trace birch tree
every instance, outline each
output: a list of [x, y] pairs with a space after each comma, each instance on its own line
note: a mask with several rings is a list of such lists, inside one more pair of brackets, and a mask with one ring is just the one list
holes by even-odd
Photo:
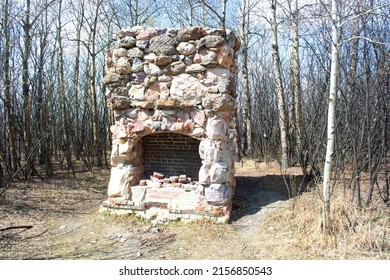
[[331, 231], [330, 222], [330, 208], [331, 186], [331, 172], [333, 160], [335, 144], [335, 114], [337, 90], [338, 70], [339, 41], [339, 36], [338, 27], [339, 23], [338, 16], [338, 4], [336, 0], [332, 0], [331, 5], [332, 36], [331, 57], [331, 63], [330, 80], [328, 104], [327, 131], [327, 139], [326, 152], [323, 175], [323, 225], [324, 233], [328, 235]]
[[281, 71], [278, 40], [278, 25], [276, 16], [277, 2], [276, 0], [272, 0], [271, 9], [272, 9], [271, 26], [271, 32], [273, 65], [273, 69], [275, 78], [277, 98], [278, 99], [279, 121], [280, 134], [281, 146], [281, 166], [284, 171], [288, 168], [288, 155], [287, 132], [287, 127], [285, 105], [283, 87], [282, 76]]
[[301, 96], [300, 73], [299, 50], [299, 17], [298, 0], [293, 0], [289, 2], [290, 6], [291, 28], [291, 44], [290, 81], [290, 103], [289, 126], [291, 129], [290, 137], [296, 140], [292, 145], [296, 146], [297, 155], [299, 158], [302, 167], [304, 166], [302, 157], [301, 136]]

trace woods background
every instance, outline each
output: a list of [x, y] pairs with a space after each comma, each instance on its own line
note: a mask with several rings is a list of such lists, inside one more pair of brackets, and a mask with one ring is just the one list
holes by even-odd
[[[1, 0], [0, 73], [0, 193], [4, 192], [14, 179], [29, 180], [31, 176], [52, 177], [57, 170], [66, 168], [70, 174], [75, 174], [81, 167], [85, 170], [109, 167], [110, 135], [109, 127], [113, 122], [112, 114], [107, 109], [103, 82], [105, 53], [120, 29], [137, 25], [174, 28], [198, 25], [217, 28], [226, 27], [240, 32], [242, 46], [238, 61], [237, 120], [241, 156], [252, 157], [262, 161], [278, 160], [283, 168], [299, 165], [304, 173], [321, 179], [325, 158], [332, 43], [338, 48], [337, 99], [335, 117], [335, 146], [332, 179], [340, 178], [346, 169], [354, 175], [348, 183], [354, 190], [350, 199], [360, 207], [369, 206], [374, 190], [378, 191], [384, 202], [388, 201], [390, 179], [389, 175], [390, 117], [389, 2], [385, 0], [359, 0], [337, 1], [337, 22], [332, 18], [330, 1], [310, 0], [240, 0], [141, 0], [114, 1], [102, 0], [19, 0]], [[369, 176], [369, 188], [362, 194], [360, 186], [361, 172]], [[332, 25], [338, 30], [338, 44], [332, 40]]]

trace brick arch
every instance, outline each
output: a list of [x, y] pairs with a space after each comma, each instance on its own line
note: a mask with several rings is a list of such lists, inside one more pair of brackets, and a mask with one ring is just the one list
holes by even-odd
[[198, 180], [199, 170], [202, 164], [199, 154], [199, 147], [200, 141], [193, 137], [181, 133], [165, 132], [148, 134], [140, 139], [143, 149], [144, 171], [144, 178], [148, 178], [154, 171], [162, 173], [167, 177], [170, 176], [186, 175], [194, 180]]

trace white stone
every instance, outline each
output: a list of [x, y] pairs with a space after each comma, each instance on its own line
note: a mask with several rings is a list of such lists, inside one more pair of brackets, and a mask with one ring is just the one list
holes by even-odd
[[118, 58], [122, 57], [126, 57], [127, 55], [127, 49], [123, 48], [119, 48], [118, 50], [117, 48], [117, 54]]
[[209, 139], [218, 140], [225, 140], [227, 135], [227, 130], [228, 126], [226, 122], [226, 121], [219, 117], [215, 116], [210, 118], [209, 117], [206, 128], [206, 133]]
[[194, 77], [188, 74], [181, 74], [174, 77], [171, 84], [170, 93], [172, 99], [177, 100], [193, 100], [196, 102], [201, 102], [202, 98], [206, 95], [207, 91], [207, 87], [203, 85]]
[[132, 86], [129, 91], [129, 95], [131, 99], [136, 100], [141, 100], [141, 101], [145, 99], [145, 88], [141, 85], [132, 85]]
[[205, 81], [204, 81], [207, 86], [214, 86], [218, 85], [218, 81], [221, 79], [229, 79], [230, 75], [231, 75], [230, 70], [223, 68], [211, 68], [207, 70], [205, 76]]
[[176, 49], [177, 49], [178, 52], [183, 55], [189, 55], [193, 54], [196, 50], [196, 48], [193, 44], [186, 42], [181, 42]]
[[153, 53], [148, 53], [150, 54], [145, 55], [143, 59], [144, 59], [145, 62], [153, 63], [155, 60], [157, 56], [157, 55]]
[[230, 173], [230, 171], [229, 164], [225, 162], [218, 162], [216, 163], [215, 163], [211, 166], [209, 174], [210, 174], [210, 181], [213, 183], [221, 184], [229, 181]]
[[130, 191], [129, 186], [131, 184], [129, 184], [132, 178], [132, 173], [130, 169], [126, 167], [122, 167], [122, 165], [118, 165], [118, 167], [115, 167], [111, 168], [111, 174], [109, 183], [108, 188], [108, 196], [111, 197], [116, 197], [120, 196], [124, 197], [128, 196]]
[[144, 71], [147, 75], [152, 76], [158, 76], [162, 75], [162, 71], [161, 70], [157, 65], [150, 63], [144, 65]]
[[209, 164], [217, 162], [221, 159], [222, 153], [217, 146], [219, 146], [218, 145], [220, 141], [210, 140], [204, 140], [200, 142], [199, 148], [200, 156], [204, 163], [208, 163]]
[[123, 57], [119, 58], [116, 64], [116, 72], [119, 74], [127, 74], [131, 73], [131, 65], [127, 58]]
[[210, 165], [208, 164], [203, 164], [200, 169], [199, 172], [198, 176], [199, 178], [199, 183], [204, 184], [209, 184], [210, 182], [210, 178], [209, 173]]

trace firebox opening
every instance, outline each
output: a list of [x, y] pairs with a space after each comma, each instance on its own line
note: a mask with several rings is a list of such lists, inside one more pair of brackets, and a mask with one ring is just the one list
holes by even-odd
[[194, 181], [198, 181], [198, 176], [199, 170], [202, 164], [199, 154], [199, 147], [200, 141], [192, 137], [177, 133], [157, 133], [149, 135], [142, 138], [143, 153], [144, 161], [144, 178], [147, 179], [155, 172], [163, 173], [165, 177], [174, 176], [185, 175]]

